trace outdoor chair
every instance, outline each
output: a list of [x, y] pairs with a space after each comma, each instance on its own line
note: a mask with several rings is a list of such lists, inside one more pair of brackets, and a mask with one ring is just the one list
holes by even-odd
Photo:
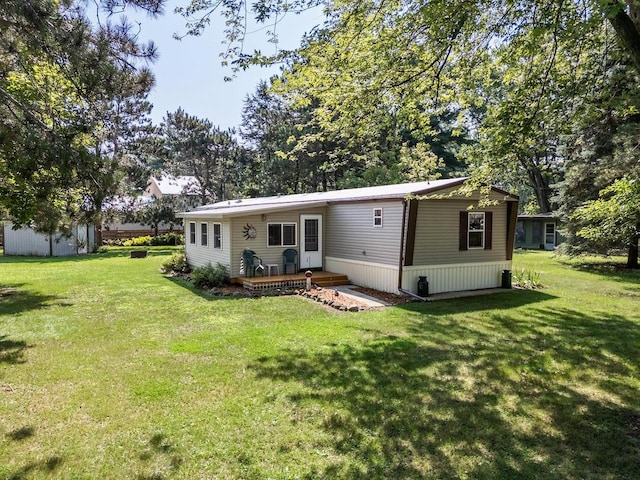
[[262, 263], [262, 259], [257, 256], [254, 251], [246, 249], [242, 251], [242, 259], [244, 266], [244, 272], [246, 277], [254, 277], [258, 270], [262, 272], [264, 271], [264, 267]]
[[283, 274], [287, 274], [287, 266], [291, 264], [294, 268], [293, 273], [296, 273], [298, 270], [298, 263], [297, 259], [298, 257], [298, 253], [296, 249], [289, 248], [283, 251]]

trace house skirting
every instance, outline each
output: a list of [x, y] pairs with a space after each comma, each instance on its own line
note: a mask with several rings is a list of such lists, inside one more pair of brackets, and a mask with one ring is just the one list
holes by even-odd
[[329, 257], [325, 257], [325, 268], [326, 270], [346, 275], [353, 284], [392, 293], [397, 293], [398, 281], [398, 267], [376, 263], [358, 261]]
[[489, 262], [466, 264], [451, 264], [432, 266], [412, 266], [403, 268], [403, 288], [417, 294], [417, 284], [419, 276], [426, 276], [429, 283], [429, 293], [436, 293], [473, 290], [500, 287], [503, 270], [512, 270], [512, 261], [502, 261], [498, 262]]
[[[449, 264], [430, 266], [415, 266], [403, 267], [402, 278], [402, 288], [413, 293], [417, 293], [418, 276], [426, 276], [429, 282], [429, 293], [438, 293], [482, 289], [500, 287], [502, 271], [506, 269], [511, 270], [512, 266], [512, 261], [501, 261], [499, 262], [487, 262], [467, 264]], [[398, 293], [398, 279], [399, 271], [398, 266], [394, 266], [329, 257], [325, 257], [325, 269], [347, 275], [352, 283], [362, 286], [392, 293]]]

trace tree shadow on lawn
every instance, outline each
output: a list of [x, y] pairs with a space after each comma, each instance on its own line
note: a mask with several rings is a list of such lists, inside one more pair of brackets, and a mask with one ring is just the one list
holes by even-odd
[[[20, 480], [33, 477], [37, 472], [44, 473], [52, 473], [59, 468], [63, 461], [62, 457], [58, 456], [52, 456], [46, 459], [37, 461], [32, 461], [21, 467], [5, 478], [8, 480]], [[35, 429], [31, 426], [29, 426], [20, 428], [8, 433], [6, 436], [9, 440], [16, 442], [22, 442], [34, 436], [35, 436]]]
[[590, 261], [587, 259], [581, 262], [572, 262], [566, 259], [559, 258], [558, 262], [564, 266], [582, 272], [603, 276], [611, 279], [615, 281], [630, 282], [640, 282], [640, 270], [636, 269], [630, 269], [626, 267], [626, 262], [617, 262], [612, 260], [608, 262]]
[[394, 307], [418, 314], [443, 316], [441, 315], [465, 314], [497, 309], [506, 310], [555, 299], [558, 297], [540, 290], [520, 289], [510, 289], [493, 293], [442, 300], [422, 302], [411, 302], [399, 304]]
[[500, 311], [466, 323], [441, 313], [418, 315], [404, 338], [389, 335], [358, 345], [334, 345], [322, 351], [290, 350], [278, 356], [261, 358], [252, 367], [258, 377], [296, 384], [300, 389], [289, 397], [295, 405], [292, 421], [321, 409], [323, 418], [314, 417], [331, 440], [326, 440], [338, 459], [329, 467], [308, 471], [307, 478], [514, 478], [637, 478], [640, 467], [640, 445], [638, 434], [640, 404], [631, 379], [640, 375], [637, 359], [640, 353], [640, 326], [618, 315], [590, 315], [568, 309], [539, 308], [525, 320]]
[[60, 467], [63, 462], [62, 456], [53, 456], [45, 460], [31, 462], [26, 465], [7, 477], [7, 480], [21, 480], [29, 478], [36, 478], [40, 475], [35, 474], [38, 472], [41, 474], [52, 474]]
[[[29, 311], [36, 310], [48, 307], [54, 301], [59, 298], [53, 295], [45, 295], [28, 291], [21, 288], [25, 284], [0, 284], [0, 315], [12, 315], [21, 314]], [[55, 306], [69, 306], [70, 304], [62, 302], [56, 302]]]
[[149, 474], [139, 474], [137, 480], [161, 480], [173, 476], [180, 468], [183, 462], [182, 457], [176, 453], [176, 449], [169, 441], [165, 435], [161, 433], [156, 433], [150, 439], [147, 448], [139, 455], [139, 459], [155, 469], [163, 469], [167, 471], [167, 475], [156, 472]]
[[0, 335], [0, 364], [4, 363], [9, 364], [18, 364], [25, 363], [24, 356], [24, 352], [29, 346], [26, 342], [22, 341], [11, 340], [5, 335]]
[[166, 279], [196, 295], [208, 301], [225, 300], [255, 299], [259, 299], [263, 296], [293, 296], [291, 295], [254, 295], [249, 290], [234, 284], [233, 286], [237, 287], [237, 291], [230, 294], [218, 294], [214, 295], [203, 289], [195, 286], [190, 282], [185, 279], [178, 276], [165, 275]]

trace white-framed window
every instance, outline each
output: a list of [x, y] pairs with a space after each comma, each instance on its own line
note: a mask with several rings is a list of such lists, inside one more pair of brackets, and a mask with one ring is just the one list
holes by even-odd
[[222, 249], [222, 225], [219, 223], [214, 223], [213, 226], [213, 247], [216, 249]]
[[373, 227], [378, 228], [382, 228], [383, 224], [383, 209], [380, 207], [373, 209]]
[[467, 244], [469, 249], [478, 248], [484, 248], [485, 228], [485, 212], [470, 212], [468, 216], [468, 242]]
[[273, 247], [292, 246], [296, 246], [297, 232], [297, 223], [268, 223], [268, 246]]
[[189, 222], [189, 243], [195, 245], [196, 243], [196, 223], [194, 222]]
[[207, 246], [208, 244], [208, 224], [206, 223], [201, 223], [200, 235], [201, 237], [201, 243], [200, 241], [201, 246]]

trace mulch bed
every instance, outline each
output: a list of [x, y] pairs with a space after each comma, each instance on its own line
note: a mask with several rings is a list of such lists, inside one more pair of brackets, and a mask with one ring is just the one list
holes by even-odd
[[[311, 288], [308, 292], [304, 289], [281, 290], [271, 291], [252, 291], [238, 285], [231, 285], [209, 290], [209, 293], [215, 296], [234, 297], [255, 297], [281, 295], [291, 295], [296, 294], [312, 300], [332, 308], [343, 311], [362, 311], [372, 309], [369, 305], [350, 296], [341, 295], [339, 291], [329, 288], [315, 287]], [[411, 298], [362, 287], [353, 287], [352, 289], [380, 300], [392, 305], [396, 305], [406, 303], [412, 301]]]
[[407, 303], [414, 301], [411, 297], [384, 292], [377, 290], [364, 287], [352, 287], [352, 290], [360, 292], [383, 301], [391, 305], [397, 305]]

